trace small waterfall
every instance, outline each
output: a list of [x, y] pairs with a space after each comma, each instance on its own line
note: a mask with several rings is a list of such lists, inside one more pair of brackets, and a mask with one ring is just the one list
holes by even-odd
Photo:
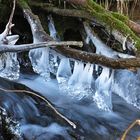
[[[17, 54], [15, 53], [11, 53], [7, 52], [7, 53], [0, 54], [0, 76], [6, 78], [10, 80], [17, 80], [19, 77], [19, 70], [20, 68], [19, 63], [17, 59]], [[6, 37], [7, 44], [9, 44], [14, 45], [17, 41], [19, 37], [18, 35], [14, 35]], [[0, 42], [3, 43], [2, 39]], [[3, 39], [1, 36], [0, 38]]]

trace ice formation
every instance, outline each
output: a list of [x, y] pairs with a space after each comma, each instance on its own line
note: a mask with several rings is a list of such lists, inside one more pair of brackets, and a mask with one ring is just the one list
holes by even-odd
[[67, 92], [67, 87], [68, 89], [67, 83], [69, 78], [71, 74], [71, 71], [70, 62], [68, 58], [62, 58], [59, 65], [56, 76], [60, 89], [64, 92]]
[[82, 62], [75, 61], [73, 73], [69, 79], [68, 84], [69, 89], [68, 94], [75, 98], [77, 98], [79, 100], [85, 97], [90, 97], [92, 94], [94, 89], [92, 87], [93, 81], [94, 83], [93, 72], [93, 65], [89, 63], [86, 64], [84, 68], [84, 63]]
[[117, 94], [121, 97], [127, 102], [130, 104], [131, 104], [140, 109], [140, 97], [139, 93], [140, 89], [140, 81], [139, 79], [140, 75], [140, 71], [139, 69], [138, 73], [134, 73], [130, 71], [126, 70], [117, 70], [115, 74], [113, 89], [113, 92]]
[[99, 108], [104, 110], [108, 111], [112, 110], [112, 88], [111, 90], [114, 74], [114, 72], [111, 73], [111, 76], [110, 74], [110, 70], [108, 68], [104, 67], [103, 68], [103, 69], [99, 77], [96, 79], [95, 83], [95, 87], [96, 91], [94, 96], [93, 94], [93, 99]]
[[[54, 50], [50, 50], [49, 55], [50, 68], [50, 72], [54, 74], [55, 75], [56, 75], [60, 60], [58, 56], [57, 52], [53, 51]], [[59, 41], [60, 41], [60, 37], [59, 37], [57, 32], [55, 28], [53, 19], [51, 15], [49, 15], [48, 18], [48, 26], [50, 34], [50, 35], [54, 40]]]
[[45, 80], [50, 80], [50, 76], [49, 65], [49, 48], [45, 47], [47, 48], [42, 48], [31, 50], [29, 53], [29, 57], [31, 61], [32, 65], [34, 71], [39, 74], [45, 78]]
[[[20, 68], [19, 63], [17, 59], [17, 55], [16, 53], [12, 53], [6, 52], [8, 53], [4, 53], [0, 54], [0, 76], [4, 78], [6, 78], [10, 80], [17, 80], [19, 77], [19, 70]], [[11, 45], [9, 44], [14, 45], [16, 43], [19, 37], [18, 35], [13, 35], [4, 37], [3, 34], [4, 33], [0, 34], [0, 43], [4, 43], [3, 44], [5, 43]]]

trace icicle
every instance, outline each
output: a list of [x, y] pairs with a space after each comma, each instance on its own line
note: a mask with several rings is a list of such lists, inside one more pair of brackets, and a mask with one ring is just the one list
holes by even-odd
[[[6, 78], [10, 80], [17, 80], [19, 77], [19, 70], [20, 68], [19, 63], [17, 59], [17, 54], [15, 53], [11, 53], [7, 52], [7, 53], [0, 54], [0, 76]], [[7, 43], [12, 45], [16, 43], [19, 37], [18, 35], [11, 35], [13, 36], [9, 36], [5, 38], [7, 42]]]
[[140, 89], [140, 83], [139, 76], [140, 78], [139, 72], [140, 72], [139, 70], [137, 74], [127, 70], [117, 70], [115, 74], [115, 81], [113, 87], [113, 92], [123, 98], [127, 103], [131, 104], [139, 109], [140, 109], [140, 97], [139, 93]]
[[29, 53], [29, 57], [31, 61], [32, 65], [34, 71], [39, 74], [45, 78], [45, 80], [50, 80], [50, 76], [49, 65], [49, 48], [38, 48], [40, 49], [35, 49], [30, 51]]
[[69, 85], [73, 85], [73, 86], [78, 82], [80, 75], [81, 77], [81, 72], [84, 70], [84, 66], [82, 62], [79, 62], [75, 61], [74, 64], [74, 68], [73, 73], [68, 82]]
[[70, 77], [71, 73], [71, 69], [69, 59], [67, 58], [62, 58], [58, 68], [57, 75], [57, 79], [59, 83], [61, 83], [61, 79], [59, 78], [66, 78], [66, 79]]
[[84, 71], [83, 71], [81, 76], [79, 76], [79, 79], [78, 84], [82, 86], [83, 87], [87, 88], [91, 88], [91, 84], [93, 79], [92, 75], [93, 73], [93, 65], [92, 65], [89, 63], [87, 63], [84, 69]]
[[125, 58], [123, 57], [129, 57], [130, 58], [135, 56], [128, 55], [121, 53], [115, 51], [110, 48], [99, 39], [98, 36], [95, 35], [92, 31], [92, 30], [88, 24], [89, 23], [84, 22], [84, 27], [87, 34], [88, 37], [89, 35], [90, 39], [95, 46], [98, 53], [99, 54], [101, 54], [111, 58], [118, 58], [118, 56]]
[[93, 99], [99, 108], [106, 111], [111, 111], [112, 107], [111, 91], [112, 81], [113, 83], [114, 72], [111, 73], [111, 77], [110, 74], [110, 70], [108, 68], [104, 67], [103, 68], [102, 73], [100, 75], [96, 80], [95, 82], [95, 86], [96, 90], [95, 95], [93, 95]]
[[[50, 70], [49, 59], [49, 54], [50, 48], [46, 47], [47, 48], [40, 48], [32, 50], [29, 51], [29, 57], [32, 64], [32, 65], [34, 72], [38, 73], [39, 74], [43, 77], [44, 77], [46, 81], [49, 81], [50, 79], [50, 72], [49, 68]], [[32, 26], [33, 38], [33, 43], [37, 43], [42, 42], [40, 41], [43, 40], [38, 37], [36, 37], [34, 32], [36, 31], [36, 26], [33, 22], [32, 24], [31, 28]]]
[[126, 36], [123, 41], [122, 47], [124, 51], [125, 49], [126, 51], [126, 44], [128, 36]]
[[93, 78], [93, 65], [88, 63], [86, 65], [84, 69], [84, 64], [81, 62], [79, 62], [75, 61], [74, 70], [72, 75], [69, 80], [68, 84], [69, 88], [69, 90], [68, 94], [73, 97], [79, 99], [77, 100], [81, 100], [84, 97], [90, 97], [93, 92], [92, 86]]
[[52, 50], [50, 50], [49, 57], [50, 68], [50, 72], [54, 74], [55, 75], [56, 75], [58, 68], [60, 59], [59, 58], [57, 54], [57, 53]]
[[53, 19], [51, 15], [49, 15], [48, 18], [49, 21], [48, 26], [50, 33], [50, 35], [54, 40], [59, 41], [61, 40], [59, 38], [57, 32], [55, 28]]
[[71, 74], [71, 70], [70, 63], [68, 58], [62, 58], [61, 60], [58, 68], [56, 77], [59, 84], [60, 89], [65, 92], [67, 89], [68, 88], [67, 83], [69, 78]]
[[[55, 76], [59, 65], [58, 63], [59, 59], [58, 58], [58, 54], [55, 52], [51, 50], [49, 54], [49, 58], [50, 68], [50, 72], [54, 74]], [[48, 28], [49, 28], [50, 35], [54, 40], [59, 41], [60, 41], [60, 37], [59, 37], [55, 28], [53, 19], [51, 15], [48, 16], [48, 22], [49, 20], [48, 24]]]

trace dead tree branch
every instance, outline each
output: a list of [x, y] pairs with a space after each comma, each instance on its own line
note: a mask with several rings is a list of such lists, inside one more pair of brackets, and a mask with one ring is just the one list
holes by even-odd
[[15, 45], [8, 45], [0, 44], [0, 53], [9, 52], [19, 52], [28, 51], [32, 49], [47, 47], [50, 46], [48, 47], [52, 47], [61, 46], [59, 47], [64, 46], [77, 46], [82, 47], [83, 45], [83, 43], [82, 42], [72, 41], [63, 41], [59, 42], [53, 41], [49, 41], [47, 42], [43, 42], [35, 44], [31, 44]]

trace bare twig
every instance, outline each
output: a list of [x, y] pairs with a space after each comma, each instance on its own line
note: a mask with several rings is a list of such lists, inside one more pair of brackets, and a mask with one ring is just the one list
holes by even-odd
[[44, 97], [40, 95], [37, 94], [37, 93], [25, 90], [9, 90], [1, 88], [0, 89], [0, 90], [7, 93], [7, 92], [10, 93], [14, 93], [12, 92], [19, 93], [23, 93], [35, 96], [39, 98], [45, 102], [45, 104], [46, 102], [48, 106], [59, 116], [63, 119], [75, 129], [76, 129], [76, 125], [70, 120], [63, 115], [58, 111], [57, 112], [57, 108], [56, 110], [55, 107], [49, 102], [51, 101], [49, 101]]
[[16, 0], [13, 0], [13, 6], [11, 14], [9, 20], [3, 33], [2, 34], [4, 39], [9, 33], [10, 35], [11, 29], [14, 25], [13, 23], [12, 25], [12, 22], [15, 10]]
[[49, 47], [51, 46], [52, 47], [60, 46], [58, 47], [65, 46], [77, 46], [82, 47], [83, 45], [83, 43], [82, 42], [72, 41], [63, 41], [59, 42], [55, 41], [50, 41], [46, 42], [43, 42], [35, 44], [34, 43], [30, 44], [16, 45], [8, 45], [0, 44], [0, 53], [9, 52], [18, 52], [27, 51], [33, 49], [46, 47], [50, 46]]
[[136, 125], [140, 125], [140, 120], [138, 120], [140, 119], [136, 120], [126, 129], [121, 138], [121, 140], [126, 140], [126, 137], [130, 130]]

